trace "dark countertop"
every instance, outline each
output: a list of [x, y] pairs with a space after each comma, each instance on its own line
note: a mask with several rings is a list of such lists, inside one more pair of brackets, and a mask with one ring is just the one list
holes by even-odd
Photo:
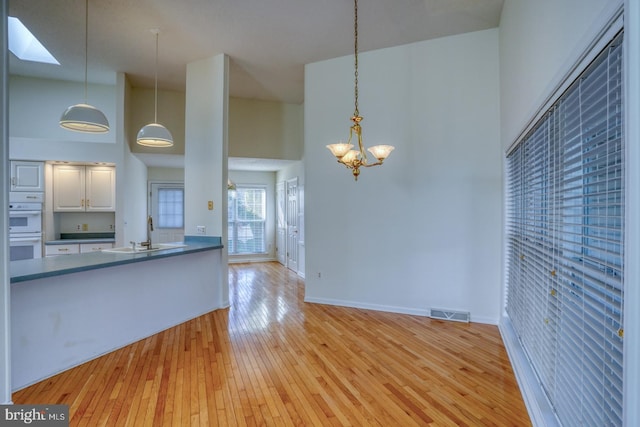
[[115, 232], [79, 232], [77, 233], [61, 233], [60, 238], [61, 239], [46, 241], [45, 245], [79, 244], [84, 243], [115, 243]]
[[48, 257], [36, 259], [14, 261], [10, 261], [10, 283], [16, 283], [48, 277], [62, 275], [132, 263], [147, 261], [162, 258], [218, 249], [223, 248], [220, 237], [198, 236], [185, 236], [184, 242], [179, 242], [188, 246], [155, 251], [154, 252], [120, 253], [94, 252], [89, 253]]
[[114, 243], [116, 238], [93, 238], [95, 239], [87, 238], [83, 238], [81, 239], [63, 239], [46, 241], [44, 245], [58, 245], [71, 244], [94, 243]]

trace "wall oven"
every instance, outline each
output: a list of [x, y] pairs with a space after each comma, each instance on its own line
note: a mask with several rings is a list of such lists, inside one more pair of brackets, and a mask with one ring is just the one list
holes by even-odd
[[9, 234], [28, 233], [40, 233], [42, 230], [42, 203], [9, 203]]
[[[10, 253], [10, 261], [39, 258], [42, 258], [42, 202], [24, 201], [25, 195], [23, 194], [14, 196], [14, 193], [10, 193], [9, 214], [9, 231]], [[37, 200], [42, 200], [42, 195], [35, 194]]]

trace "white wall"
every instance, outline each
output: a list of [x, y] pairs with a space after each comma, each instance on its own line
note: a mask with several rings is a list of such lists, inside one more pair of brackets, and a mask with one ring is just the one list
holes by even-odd
[[164, 181], [168, 182], [175, 181], [179, 181], [184, 182], [184, 168], [177, 168], [155, 167], [148, 167], [148, 179], [151, 181]]
[[9, 84], [10, 100], [9, 120], [11, 137], [49, 140], [112, 143], [116, 141], [116, 129], [118, 124], [116, 112], [117, 94], [116, 86], [92, 84], [88, 85], [87, 103], [101, 110], [109, 120], [110, 128], [109, 133], [88, 135], [63, 129], [59, 126], [59, 119], [66, 108], [72, 105], [84, 102], [84, 83], [26, 77], [11, 75]]
[[158, 122], [166, 127], [172, 134], [174, 143], [172, 147], [155, 148], [138, 145], [135, 141], [139, 130], [144, 126], [154, 121], [154, 107], [155, 93], [154, 89], [138, 88], [131, 88], [129, 107], [127, 111], [130, 124], [127, 134], [130, 142], [130, 147], [133, 152], [142, 153], [184, 154], [185, 128], [185, 92], [165, 90], [158, 90], [158, 109], [157, 116]]
[[276, 172], [238, 171], [229, 170], [229, 178], [237, 185], [264, 185], [266, 188], [267, 208], [266, 217], [266, 245], [267, 253], [263, 254], [241, 255], [235, 255], [229, 257], [230, 262], [255, 261], [271, 261], [276, 259], [275, 252], [275, 182]]
[[303, 151], [303, 109], [301, 105], [251, 99], [230, 98], [229, 105], [229, 157], [236, 157], [301, 160]]
[[498, 30], [494, 29], [360, 54], [360, 104], [364, 141], [367, 146], [385, 143], [395, 145], [396, 149], [382, 167], [362, 170], [358, 183], [330, 154], [324, 145], [347, 137], [353, 105], [353, 56], [306, 65], [305, 76], [305, 190], [306, 300], [423, 314], [431, 307], [471, 311], [472, 321], [497, 323], [500, 314], [502, 211], [502, 161], [499, 130]]
[[610, 11], [620, 4], [622, 0], [509, 0], [504, 3], [500, 24], [500, 51], [501, 137], [505, 148], [511, 144], [551, 93], [562, 77], [577, 60], [589, 43], [602, 28], [598, 22], [608, 16]]

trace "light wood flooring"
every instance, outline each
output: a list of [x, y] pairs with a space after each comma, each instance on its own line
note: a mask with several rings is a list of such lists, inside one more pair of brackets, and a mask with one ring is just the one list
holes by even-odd
[[320, 426], [529, 426], [530, 422], [497, 327], [489, 325], [436, 321], [429, 318], [315, 304], [304, 303], [304, 282], [292, 272], [275, 263], [230, 264], [230, 308], [209, 313], [72, 369], [14, 393], [13, 399], [16, 404], [66, 404], [70, 406], [70, 425], [75, 426], [239, 426], [250, 425], [282, 426], [295, 425]]

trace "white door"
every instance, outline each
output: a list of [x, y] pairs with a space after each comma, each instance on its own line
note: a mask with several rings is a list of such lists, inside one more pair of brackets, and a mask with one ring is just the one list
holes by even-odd
[[184, 184], [175, 182], [173, 183], [151, 182], [149, 186], [150, 200], [150, 214], [153, 220], [153, 230], [151, 234], [152, 242], [157, 243], [178, 242], [184, 240]]
[[277, 259], [282, 265], [286, 265], [286, 201], [285, 182], [278, 182], [276, 188], [276, 197], [277, 201], [276, 212], [277, 220], [276, 251]]
[[290, 269], [297, 272], [298, 270], [298, 244], [299, 240], [298, 217], [298, 178], [294, 178], [286, 182], [287, 205], [286, 210], [287, 225], [286, 254], [286, 266]]

